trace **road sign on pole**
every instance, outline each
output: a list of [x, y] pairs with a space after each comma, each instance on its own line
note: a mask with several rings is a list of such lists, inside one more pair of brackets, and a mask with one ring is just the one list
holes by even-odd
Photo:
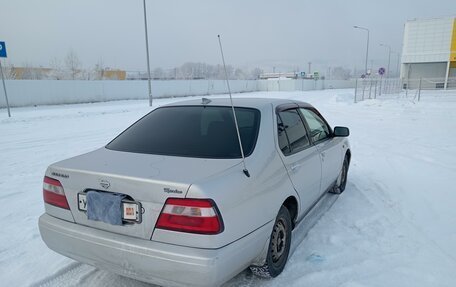
[[384, 69], [386, 68], [381, 67], [380, 69], [379, 67], [378, 74], [382, 76], [384, 75], [386, 70]]
[[[3, 86], [5, 97], [7, 108], [9, 118], [10, 117], [11, 117], [10, 109], [8, 100], [6, 87], [5, 85], [3, 69], [1, 63], [1, 59], [0, 62], [0, 70]], [[5, 42], [1, 41], [0, 42], [0, 58], [5, 58], [7, 57], [6, 48]]]
[[6, 48], [5, 42], [1, 41], [0, 42], [0, 58], [5, 58], [7, 57]]

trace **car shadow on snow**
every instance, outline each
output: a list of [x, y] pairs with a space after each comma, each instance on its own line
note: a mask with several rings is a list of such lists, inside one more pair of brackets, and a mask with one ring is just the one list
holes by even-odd
[[[315, 206], [306, 216], [300, 224], [293, 230], [292, 237], [292, 243], [288, 261], [293, 257], [293, 254], [304, 240], [309, 232], [318, 222], [327, 211], [331, 209], [331, 208], [338, 198], [339, 195], [327, 193], [321, 199]], [[273, 284], [272, 280], [260, 278], [253, 275], [249, 268], [248, 268], [223, 285], [223, 287], [259, 286], [262, 286], [268, 283]], [[350, 191], [350, 184], [347, 182], [347, 191]], [[318, 258], [314, 259], [318, 261]]]

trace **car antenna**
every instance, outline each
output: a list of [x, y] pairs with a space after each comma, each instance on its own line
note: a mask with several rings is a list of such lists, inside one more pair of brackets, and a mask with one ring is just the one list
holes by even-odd
[[218, 39], [220, 48], [221, 55], [224, 68], [225, 76], [228, 90], [230, 98], [231, 106], [233, 114], [236, 130], [240, 148], [242, 158], [243, 166], [243, 170], [244, 174], [248, 177], [250, 177], [250, 174], [246, 166], [244, 153], [238, 125], [236, 114], [233, 103], [232, 98], [228, 77], [225, 61], [222, 46], [221, 39], [220, 35], [218, 35]]

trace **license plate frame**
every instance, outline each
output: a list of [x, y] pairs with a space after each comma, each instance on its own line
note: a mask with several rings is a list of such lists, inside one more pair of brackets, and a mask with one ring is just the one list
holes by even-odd
[[[142, 206], [140, 202], [131, 200], [124, 199], [122, 202], [122, 221], [128, 223], [142, 223]], [[77, 194], [78, 210], [82, 212], [87, 213], [87, 196], [85, 192], [81, 192]]]

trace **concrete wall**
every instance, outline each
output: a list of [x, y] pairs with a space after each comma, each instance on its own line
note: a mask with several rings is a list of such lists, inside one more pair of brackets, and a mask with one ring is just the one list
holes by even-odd
[[299, 79], [295, 80], [291, 79], [276, 79], [272, 80], [258, 80], [258, 89], [261, 91], [292, 91], [301, 90], [305, 91], [312, 90], [318, 90], [336, 88], [355, 88], [355, 80], [318, 80], [316, 81], [312, 79]]
[[[7, 80], [6, 83], [10, 107], [37, 105], [68, 104], [94, 102], [117, 100], [140, 99], [148, 99], [148, 94], [147, 81], [68, 81], [46, 80]], [[152, 92], [154, 98], [175, 97], [193, 95], [206, 95], [227, 93], [226, 81], [221, 80], [174, 80], [170, 81], [152, 81]], [[230, 86], [233, 93], [250, 92], [258, 90], [257, 81], [248, 81], [234, 80], [230, 82]], [[0, 95], [0, 107], [7, 107], [2, 89]]]
[[[40, 105], [69, 104], [118, 100], [141, 99], [147, 99], [147, 81], [69, 81], [47, 80], [7, 80], [6, 84], [10, 106], [14, 107]], [[282, 79], [280, 80], [236, 80], [230, 81], [230, 86], [233, 93], [238, 93], [258, 91], [284, 91], [307, 90], [318, 90], [332, 88], [354, 88], [355, 84], [354, 80], [304, 80]], [[227, 93], [226, 81], [221, 80], [172, 80], [168, 81], [152, 81], [152, 92], [154, 98], [189, 96], [189, 95], [198, 96]], [[0, 89], [0, 108], [7, 107], [2, 89]]]

